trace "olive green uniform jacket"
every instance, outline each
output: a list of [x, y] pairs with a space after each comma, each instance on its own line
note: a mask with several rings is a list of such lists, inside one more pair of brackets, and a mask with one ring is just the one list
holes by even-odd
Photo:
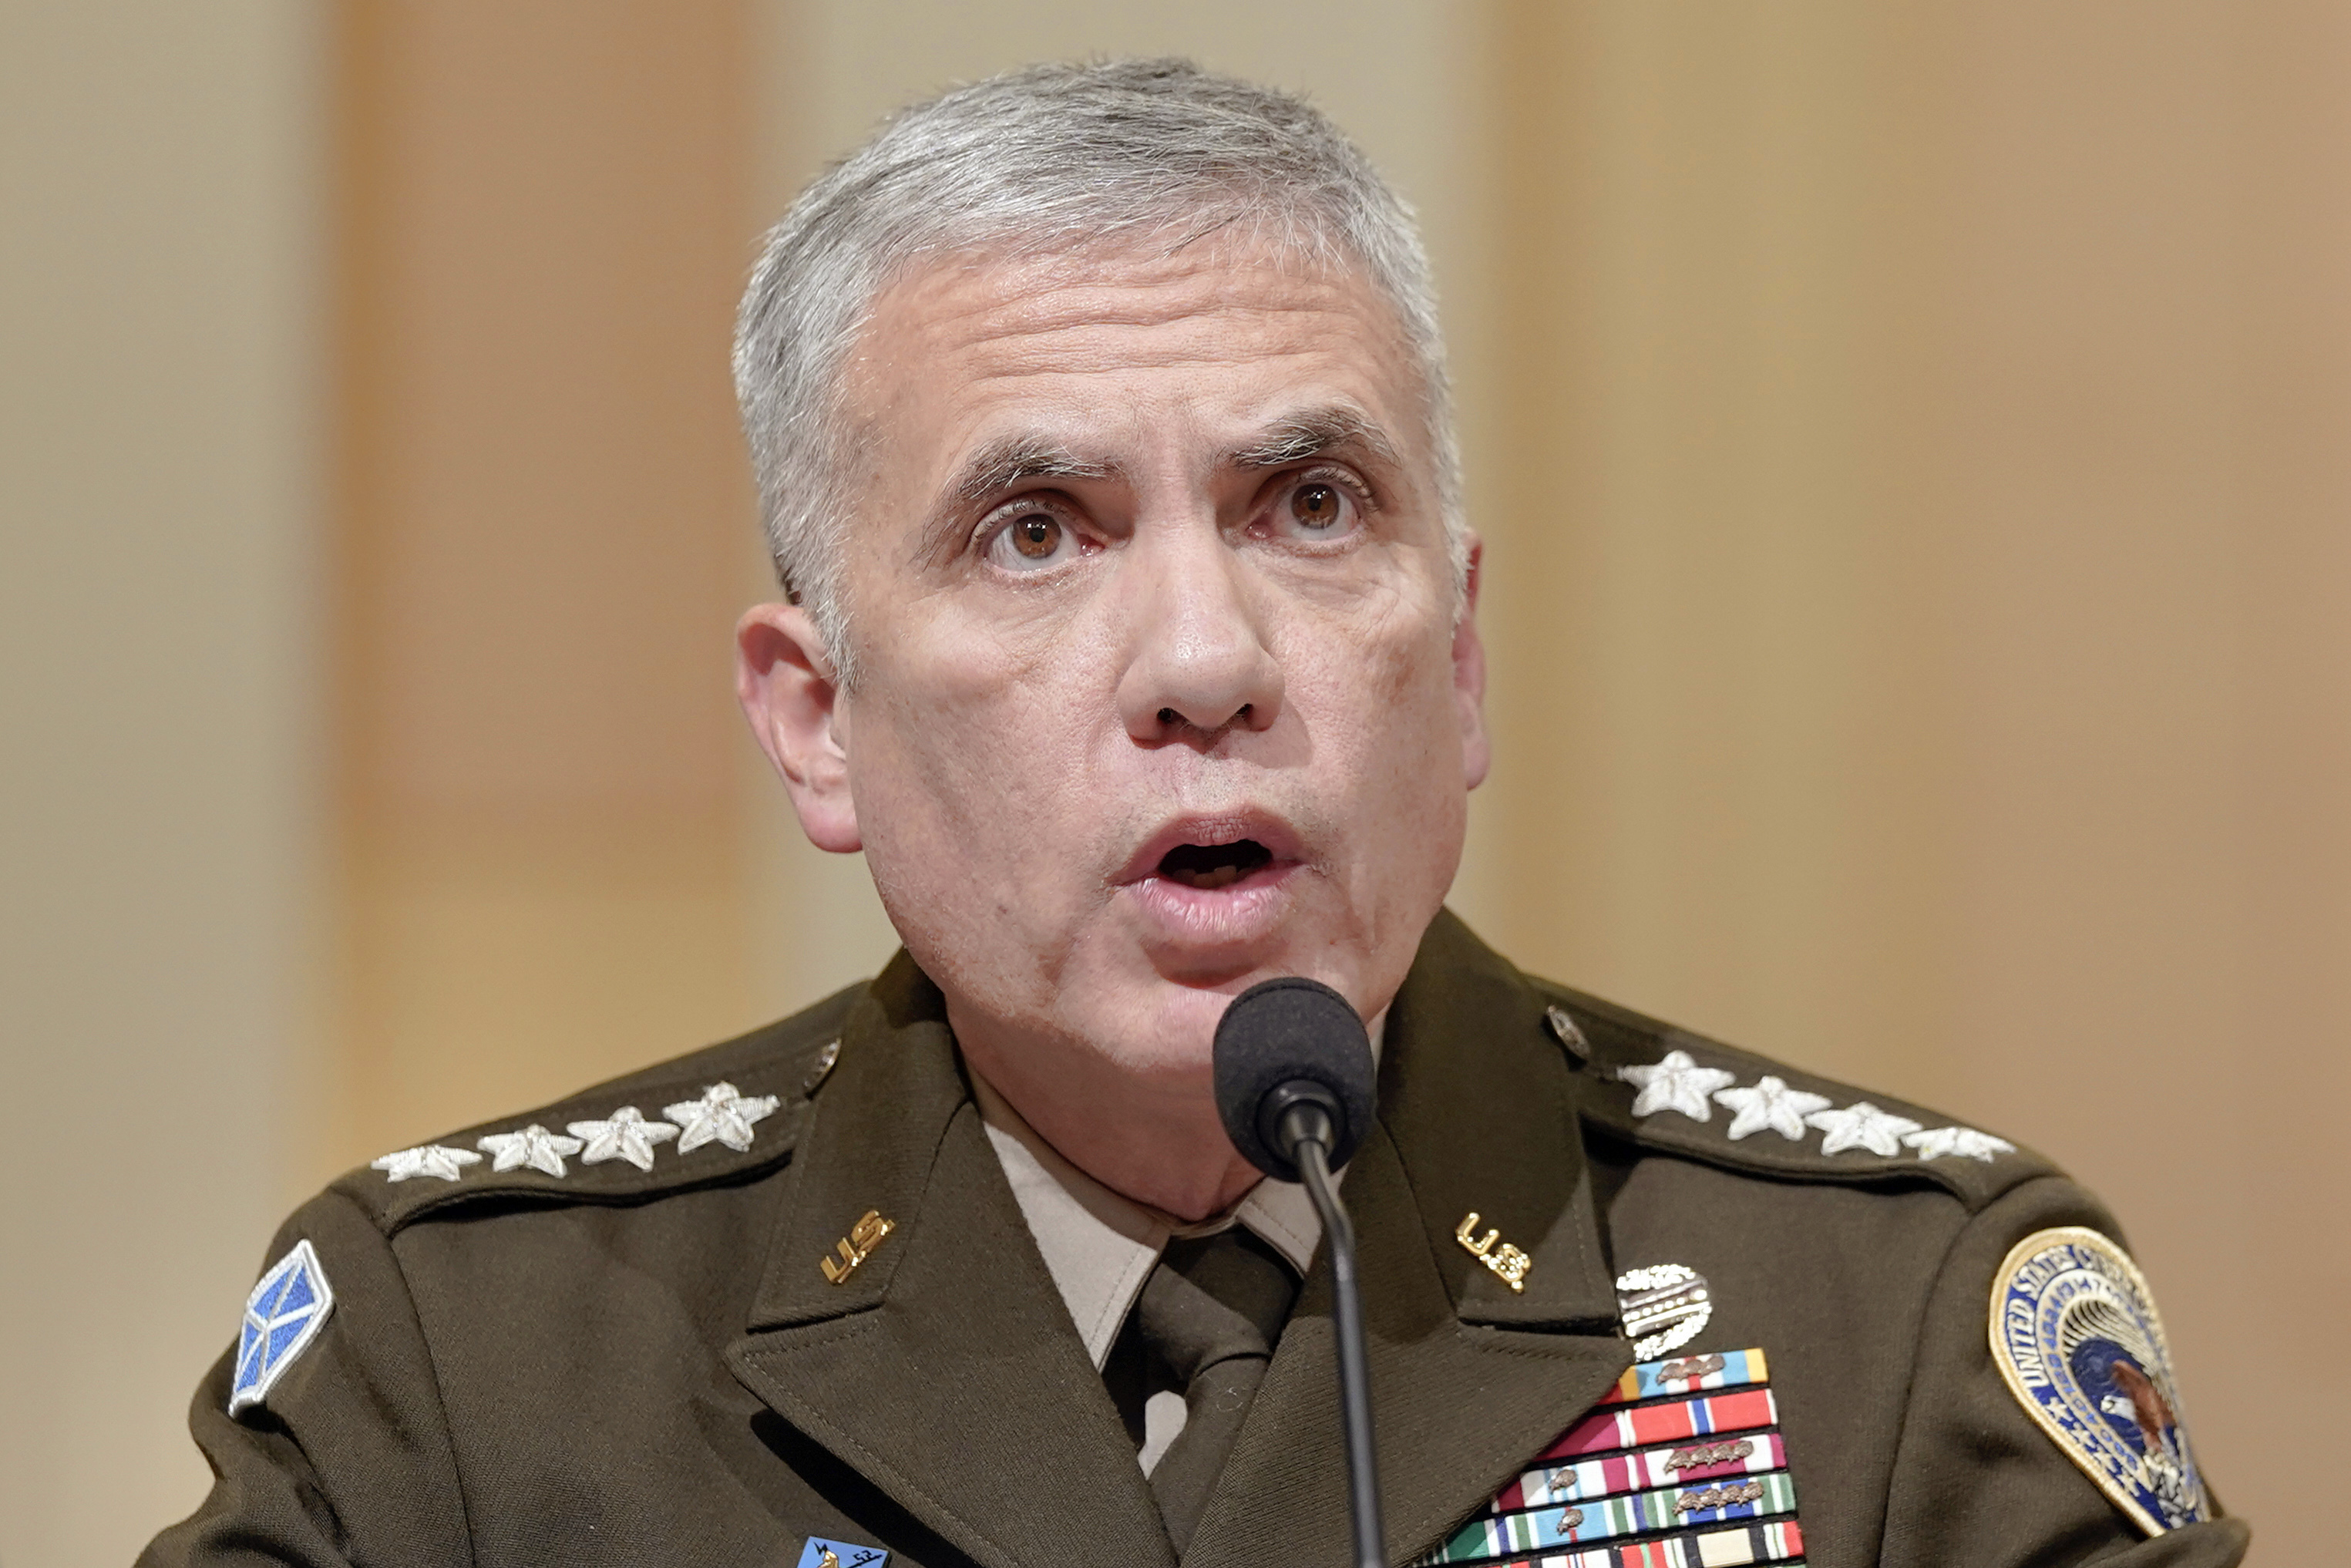
[[[472, 1150], [476, 1135], [692, 1100], [717, 1081], [779, 1101], [746, 1149], [664, 1147], [649, 1172], [620, 1161], [392, 1182], [371, 1168], [343, 1177], [290, 1218], [269, 1258], [308, 1239], [336, 1296], [329, 1317], [256, 1406], [227, 1415], [232, 1356], [215, 1365], [193, 1402], [193, 1428], [220, 1479], [200, 1511], [154, 1542], [142, 1563], [790, 1566], [811, 1537], [887, 1548], [891, 1568], [1175, 1563], [1133, 1447], [1032, 1241], [970, 1097], [936, 990], [903, 953], [880, 977], [761, 1031], [444, 1141]], [[1435, 922], [1386, 1024], [1377, 1125], [1351, 1166], [1391, 1556], [1400, 1563], [1439, 1544], [1613, 1385], [1631, 1361], [1613, 1281], [1625, 1268], [1679, 1262], [1710, 1282], [1714, 1318], [1688, 1352], [1765, 1349], [1809, 1563], [1818, 1568], [1952, 1563], [2227, 1564], [2242, 1555], [2246, 1531], [2226, 1519], [2147, 1538], [2032, 1424], [1991, 1363], [1986, 1334], [1991, 1277], [2014, 1242], [2041, 1228], [2078, 1225], [2118, 1234], [2097, 1201], [2032, 1154], [1937, 1160], [1841, 1153], [1666, 1113], [1637, 1118], [1617, 1070], [1684, 1048], [1703, 1061], [1851, 1100], [1850, 1092], [1519, 974], [1447, 914]], [[1326, 1270], [1307, 1282], [1184, 1563], [1272, 1568], [1350, 1561]], [[1532, 1258], [1518, 1294], [1455, 1239], [1469, 1212]], [[894, 1227], [836, 1284], [819, 1265], [870, 1209]]]

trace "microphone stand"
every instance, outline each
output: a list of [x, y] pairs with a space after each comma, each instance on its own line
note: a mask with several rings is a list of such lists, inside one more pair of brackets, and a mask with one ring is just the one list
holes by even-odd
[[1356, 1568], [1387, 1568], [1374, 1444], [1369, 1377], [1352, 1222], [1332, 1185], [1327, 1160], [1332, 1127], [1324, 1108], [1309, 1102], [1291, 1105], [1281, 1118], [1279, 1130], [1322, 1221], [1332, 1270], [1343, 1419], [1347, 1457]]

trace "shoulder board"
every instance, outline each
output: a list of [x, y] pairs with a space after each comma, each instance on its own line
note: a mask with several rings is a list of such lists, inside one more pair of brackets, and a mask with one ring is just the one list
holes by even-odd
[[538, 1109], [487, 1122], [380, 1158], [337, 1179], [331, 1189], [355, 1199], [388, 1237], [412, 1222], [499, 1200], [545, 1204], [637, 1202], [659, 1194], [751, 1175], [787, 1160], [805, 1123], [809, 1105], [831, 1067], [850, 1013], [869, 993], [862, 982], [789, 1018], [726, 1042], [599, 1084]]
[[1582, 1099], [1586, 1119], [1641, 1146], [1772, 1177], [1884, 1185], [1927, 1182], [1949, 1190], [1972, 1214], [2025, 1180], [2058, 1173], [2052, 1162], [2010, 1140], [1967, 1126], [1927, 1107], [1825, 1078], [1688, 1031], [1552, 982], [1533, 981], [1552, 1010], [1550, 1028], [1582, 1062], [1592, 1088]]

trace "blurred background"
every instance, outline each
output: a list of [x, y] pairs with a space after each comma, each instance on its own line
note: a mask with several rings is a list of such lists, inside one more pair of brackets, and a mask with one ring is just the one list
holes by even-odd
[[2331, 0], [1965, 5], [985, 0], [426, 0], [413, 4], [0, 0], [0, 1564], [124, 1562], [207, 1482], [183, 1419], [285, 1209], [350, 1164], [749, 1027], [875, 969], [893, 944], [858, 862], [809, 851], [731, 710], [729, 623], [767, 586], [725, 371], [729, 316], [758, 235], [809, 176], [907, 98], [1037, 57], [1169, 50], [1311, 92], [1419, 206], [1444, 287], [1487, 589], [1497, 749], [1455, 904], [1522, 966], [2033, 1143], [2112, 1201], [2165, 1305], [2205, 1466], [2276, 1563], [2330, 1555], [2305, 1434], [2351, 1397], [2332, 1339], [2351, 1318], [2351, 1210], [2341, 1169], [2351, 1062], [2351, 9]]

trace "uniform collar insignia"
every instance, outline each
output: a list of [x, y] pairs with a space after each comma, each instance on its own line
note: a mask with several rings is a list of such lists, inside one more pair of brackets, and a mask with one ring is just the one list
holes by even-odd
[[1513, 1293], [1522, 1293], [1527, 1272], [1531, 1263], [1530, 1256], [1513, 1244], [1501, 1241], [1499, 1228], [1489, 1228], [1482, 1237], [1475, 1237], [1480, 1216], [1472, 1210], [1454, 1230], [1457, 1242], [1507, 1284]]
[[[1618, 1313], [1590, 1171], [1584, 1160], [1580, 1101], [1590, 1086], [1541, 993], [1447, 911], [1431, 923], [1418, 956], [1389, 1009], [1379, 1082], [1379, 1121], [1397, 1146], [1426, 1236], [1462, 1322], [1611, 1334]], [[1540, 1161], [1521, 1157], [1531, 1147], [1546, 1151]]]
[[[842, 1032], [825, 1076], [824, 1092], [792, 1157], [790, 1196], [780, 1210], [766, 1270], [745, 1324], [753, 1332], [841, 1316], [879, 1303], [919, 1223], [950, 1124], [971, 1103], [938, 990], [902, 949], [843, 1020]], [[860, 1245], [846, 1228], [870, 1211], [904, 1232], [879, 1249]], [[846, 1239], [858, 1261], [845, 1268], [838, 1244]], [[820, 1271], [819, 1258], [834, 1260], [834, 1270]]]

